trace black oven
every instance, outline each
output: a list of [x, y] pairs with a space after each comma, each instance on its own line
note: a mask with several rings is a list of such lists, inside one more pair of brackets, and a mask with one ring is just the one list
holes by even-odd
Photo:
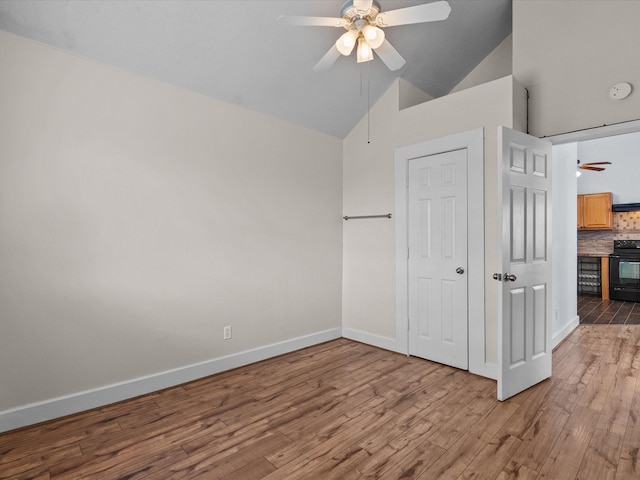
[[614, 240], [614, 252], [609, 256], [609, 282], [610, 298], [613, 300], [620, 300], [640, 302], [640, 240]]

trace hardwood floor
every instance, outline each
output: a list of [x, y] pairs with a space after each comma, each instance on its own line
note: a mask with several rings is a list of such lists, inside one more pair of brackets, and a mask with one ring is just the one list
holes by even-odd
[[624, 480], [640, 478], [640, 327], [621, 325], [605, 327], [584, 324], [554, 351], [554, 377], [507, 401], [497, 402], [495, 382], [459, 370], [341, 339], [118, 404], [0, 435], [0, 478], [5, 479], [324, 479], [563, 479]]
[[626, 301], [612, 300], [604, 300], [598, 296], [580, 295], [578, 298], [577, 312], [580, 318], [580, 324], [615, 324], [640, 325], [640, 303]]

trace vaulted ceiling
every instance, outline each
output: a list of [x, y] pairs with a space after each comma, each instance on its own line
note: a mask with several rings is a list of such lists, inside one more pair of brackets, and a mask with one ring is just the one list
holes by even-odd
[[[69, 51], [79, 55], [99, 60], [227, 102], [239, 105], [298, 125], [343, 138], [365, 114], [369, 104], [374, 102], [398, 76], [403, 78], [433, 97], [445, 95], [454, 87], [511, 32], [511, 0], [449, 0], [452, 10], [448, 20], [386, 28], [386, 37], [408, 62], [402, 69], [392, 73], [379, 59], [358, 65], [354, 56], [340, 58], [328, 72], [318, 73], [311, 70], [344, 30], [330, 27], [291, 27], [276, 21], [280, 15], [298, 15], [339, 17], [343, 0], [84, 0], [0, 0], [0, 29]], [[424, 0], [378, 0], [383, 11], [428, 3]]]

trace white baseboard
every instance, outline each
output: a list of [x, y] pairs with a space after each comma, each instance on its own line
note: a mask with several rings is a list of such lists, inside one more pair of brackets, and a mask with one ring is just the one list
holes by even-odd
[[345, 338], [394, 352], [406, 354], [404, 350], [398, 347], [397, 342], [395, 338], [384, 337], [354, 329], [348, 328], [342, 328], [342, 336]]
[[[170, 387], [297, 350], [342, 337], [394, 352], [405, 354], [404, 350], [398, 346], [395, 339], [376, 335], [349, 328], [336, 328], [231, 355], [111, 385], [31, 404], [0, 412], [0, 433], [110, 404]], [[553, 349], [580, 324], [577, 316], [552, 337]], [[469, 370], [473, 373], [490, 378], [496, 378], [496, 364], [486, 364], [479, 369]]]
[[552, 349], [559, 345], [566, 337], [573, 332], [573, 330], [579, 326], [579, 316], [576, 316], [570, 321], [558, 332], [552, 336]]
[[[343, 337], [352, 340], [367, 344], [373, 346], [405, 355], [407, 354], [406, 349], [406, 345], [401, 348], [396, 339], [375, 335], [354, 329], [347, 328], [343, 328], [342, 333]], [[469, 367], [469, 372], [481, 376], [495, 380], [497, 379], [497, 364], [484, 363], [483, 364]]]
[[146, 394], [235, 368], [253, 363], [338, 338], [342, 337], [342, 329], [336, 328], [223, 357], [111, 385], [31, 404], [0, 412], [0, 433], [87, 410]]
[[498, 376], [498, 365], [495, 363], [489, 363], [485, 362], [478, 365], [469, 365], [469, 372], [474, 374], [480, 376], [494, 380], [497, 380]]

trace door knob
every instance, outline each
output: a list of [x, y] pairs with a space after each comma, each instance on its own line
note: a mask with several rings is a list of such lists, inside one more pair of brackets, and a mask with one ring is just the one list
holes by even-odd
[[515, 275], [511, 274], [505, 274], [504, 277], [504, 281], [516, 281], [517, 279], [517, 277]]
[[456, 268], [456, 273], [459, 274], [463, 274], [464, 272], [464, 268], [460, 267]]
[[493, 275], [493, 279], [498, 281], [502, 281], [502, 274], [498, 273], [494, 273]]

